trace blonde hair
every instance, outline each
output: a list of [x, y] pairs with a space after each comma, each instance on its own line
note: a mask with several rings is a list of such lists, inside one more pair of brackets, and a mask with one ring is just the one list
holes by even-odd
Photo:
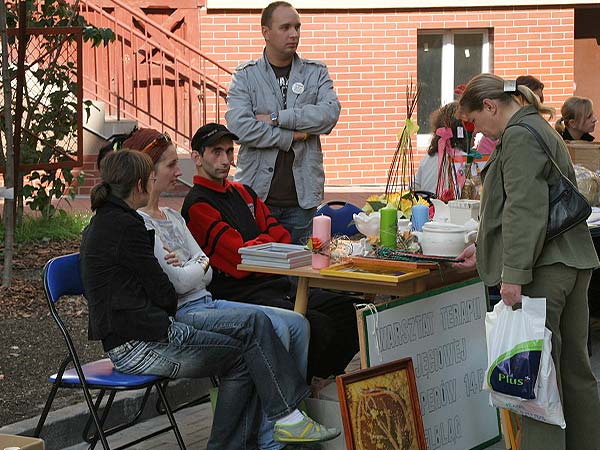
[[516, 91], [509, 92], [505, 91], [505, 80], [497, 75], [488, 73], [484, 73], [476, 76], [470, 80], [459, 100], [459, 106], [462, 114], [474, 111], [479, 111], [483, 109], [483, 103], [484, 99], [490, 99], [495, 100], [503, 104], [507, 104], [511, 102], [514, 96], [521, 96], [526, 102], [535, 107], [540, 114], [548, 114], [550, 118], [554, 117], [555, 112], [554, 108], [543, 105], [531, 89], [524, 85], [516, 84]]
[[570, 120], [574, 120], [578, 124], [582, 122], [588, 116], [593, 113], [593, 104], [590, 98], [573, 96], [567, 99], [563, 104], [561, 108], [561, 118], [555, 123], [555, 128], [561, 135], [564, 133], [566, 126]]

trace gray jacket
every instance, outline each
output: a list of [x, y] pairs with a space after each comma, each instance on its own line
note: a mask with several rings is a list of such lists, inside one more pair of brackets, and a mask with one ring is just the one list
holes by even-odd
[[[278, 151], [294, 151], [295, 155], [293, 170], [299, 205], [306, 209], [318, 206], [322, 202], [324, 193], [324, 180], [323, 157], [319, 135], [331, 132], [338, 120], [341, 108], [325, 63], [303, 59], [295, 55], [291, 69], [287, 93], [287, 109], [283, 108], [283, 98], [274, 73], [263, 52], [263, 57], [242, 64], [235, 71], [228, 91], [226, 119], [228, 128], [239, 137], [240, 146], [235, 180], [251, 186], [264, 201], [268, 194]], [[256, 114], [269, 114], [279, 111], [279, 126], [275, 127], [255, 119]], [[307, 132], [312, 136], [306, 141], [293, 141], [293, 131]]]

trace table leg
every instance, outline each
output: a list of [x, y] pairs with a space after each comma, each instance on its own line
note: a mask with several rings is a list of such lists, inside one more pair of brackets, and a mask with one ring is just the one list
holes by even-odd
[[305, 315], [307, 310], [308, 298], [308, 278], [303, 277], [299, 277], [298, 279], [296, 296], [295, 300], [294, 311]]

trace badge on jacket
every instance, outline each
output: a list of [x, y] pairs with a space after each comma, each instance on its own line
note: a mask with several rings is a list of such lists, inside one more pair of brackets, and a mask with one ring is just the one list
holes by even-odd
[[302, 83], [298, 82], [297, 82], [293, 84], [292, 88], [292, 92], [297, 95], [301, 94], [304, 90], [304, 86]]

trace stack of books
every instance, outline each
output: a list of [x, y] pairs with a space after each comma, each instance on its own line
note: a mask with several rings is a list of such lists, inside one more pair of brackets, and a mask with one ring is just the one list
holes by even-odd
[[273, 243], [269, 243], [240, 248], [238, 251], [242, 258], [241, 263], [248, 265], [291, 269], [311, 264], [312, 257], [312, 253], [303, 246], [291, 244]]

